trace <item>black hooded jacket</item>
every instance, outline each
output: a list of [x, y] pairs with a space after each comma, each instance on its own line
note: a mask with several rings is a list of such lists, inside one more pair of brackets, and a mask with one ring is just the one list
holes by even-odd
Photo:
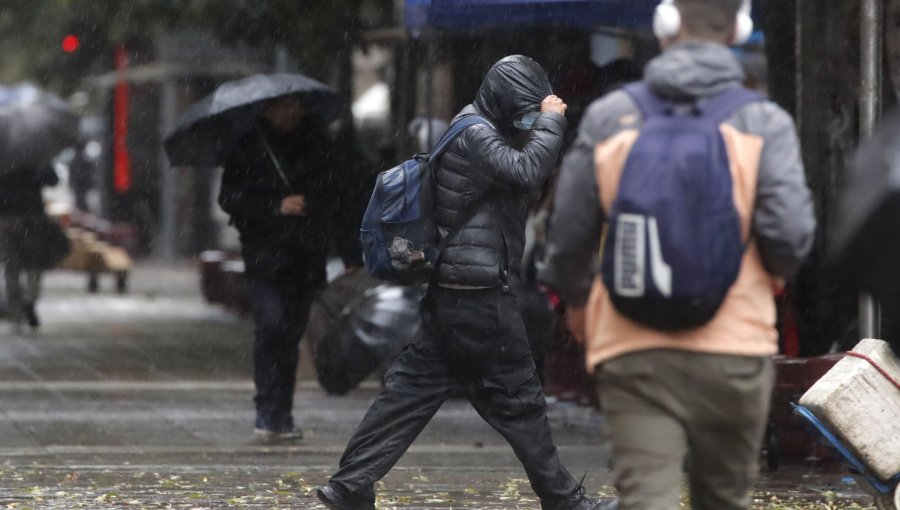
[[566, 123], [564, 116], [556, 113], [542, 113], [534, 124], [523, 147], [519, 149], [512, 147], [513, 121], [525, 113], [539, 111], [542, 100], [552, 93], [548, 78], [541, 66], [528, 57], [517, 55], [501, 59], [488, 71], [473, 103], [462, 110], [454, 120], [473, 115], [483, 116], [492, 125], [478, 125], [467, 128], [439, 159], [436, 176], [436, 221], [444, 237], [455, 231], [443, 253], [437, 275], [437, 284], [470, 287], [496, 287], [504, 285], [512, 275], [518, 274], [525, 242], [525, 225], [529, 209], [537, 198], [537, 192], [550, 175], [559, 155]]
[[[326, 258], [333, 243], [346, 265], [361, 265], [361, 252], [357, 239], [358, 226], [365, 203], [367, 180], [350, 147], [339, 147], [316, 126], [301, 125], [291, 133], [281, 133], [264, 120], [259, 131], [254, 130], [236, 143], [225, 165], [218, 202], [230, 216], [240, 235], [247, 276], [292, 286], [300, 282], [324, 283]], [[291, 194], [306, 195], [309, 216], [298, 217], [279, 215], [281, 200]], [[292, 189], [282, 182], [262, 141], [261, 133], [280, 162]]]

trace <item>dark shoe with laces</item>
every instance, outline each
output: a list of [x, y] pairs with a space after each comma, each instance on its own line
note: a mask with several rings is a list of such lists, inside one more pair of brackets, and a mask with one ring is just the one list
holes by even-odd
[[588, 497], [583, 487], [580, 484], [573, 496], [575, 503], [571, 508], [574, 510], [618, 510], [619, 507], [617, 499], [613, 498], [594, 498]]
[[293, 420], [289, 414], [286, 418], [271, 418], [258, 414], [256, 419], [254, 432], [258, 435], [265, 437], [266, 439], [279, 440], [292, 440], [297, 441], [303, 438], [302, 431], [294, 426]]
[[594, 498], [587, 496], [585, 489], [579, 484], [572, 496], [556, 504], [546, 505], [542, 505], [542, 510], [619, 510], [619, 505], [617, 499], [613, 498]]
[[592, 498], [586, 497], [573, 508], [575, 510], [619, 510], [619, 505], [617, 500], [612, 498]]
[[317, 498], [327, 507], [331, 510], [375, 510], [375, 506], [374, 502], [368, 501], [364, 501], [329, 484], [317, 488], [316, 493]]

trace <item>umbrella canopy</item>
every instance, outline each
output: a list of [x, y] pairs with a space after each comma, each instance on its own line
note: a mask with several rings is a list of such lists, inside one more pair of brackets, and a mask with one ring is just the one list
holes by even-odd
[[255, 126], [258, 119], [263, 115], [266, 104], [271, 100], [287, 96], [295, 96], [301, 100], [306, 114], [315, 116], [325, 124], [334, 120], [340, 115], [342, 104], [339, 94], [333, 89], [309, 77], [298, 74], [259, 74], [222, 84], [211, 94], [191, 106], [180, 116], [172, 133], [168, 135], [164, 143], [166, 151], [172, 165], [218, 166], [222, 163], [232, 143], [239, 137]]
[[830, 258], [838, 270], [839, 275], [880, 298], [900, 303], [900, 266], [896, 263], [900, 252], [900, 237], [897, 226], [897, 218], [900, 213], [900, 111], [896, 111], [887, 117], [870, 139], [864, 141], [856, 152], [837, 192], [837, 212], [831, 228], [828, 249]]
[[29, 84], [8, 87], [0, 85], [0, 159], [3, 163], [0, 167], [0, 174], [31, 166], [46, 166], [54, 156], [66, 148], [77, 143], [79, 136], [79, 119], [63, 100]]

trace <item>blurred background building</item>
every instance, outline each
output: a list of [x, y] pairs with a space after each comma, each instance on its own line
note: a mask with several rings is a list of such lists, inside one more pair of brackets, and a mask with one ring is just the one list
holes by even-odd
[[[568, 102], [572, 131], [588, 102], [611, 88], [638, 77], [642, 66], [658, 52], [648, 26], [656, 0], [535, 1], [483, 0], [269, 0], [257, 2], [214, 0], [120, 2], [87, 0], [22, 2], [0, 15], [1, 49], [8, 58], [0, 74], [3, 82], [34, 81], [68, 98], [83, 116], [84, 144], [61, 160], [75, 193], [53, 195], [102, 218], [136, 226], [138, 254], [172, 260], [193, 256], [209, 248], [236, 248], [235, 235], [215, 203], [218, 169], [188, 172], [170, 168], [159, 143], [181, 111], [223, 81], [258, 72], [300, 71], [335, 87], [346, 97], [346, 113], [333, 130], [363, 151], [373, 173], [393, 165], [417, 150], [415, 135], [407, 128], [415, 117], [446, 122], [472, 98], [486, 69], [504, 54], [521, 53], [533, 57], [547, 69], [559, 94]], [[785, 317], [799, 353], [813, 354], [856, 341], [856, 295], [823, 276], [827, 269], [822, 255], [846, 156], [859, 138], [860, 86], [860, 3], [837, 0], [755, 0], [754, 9], [757, 31], [750, 45], [734, 50], [748, 71], [748, 85], [764, 91], [796, 117], [810, 184], [814, 190], [821, 229], [815, 253], [784, 299], [792, 313]], [[899, 0], [883, 0], [884, 60], [878, 92], [885, 110], [895, 104], [900, 74]]]

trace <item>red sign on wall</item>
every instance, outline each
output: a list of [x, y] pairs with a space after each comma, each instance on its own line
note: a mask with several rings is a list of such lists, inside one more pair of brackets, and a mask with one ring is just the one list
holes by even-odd
[[[126, 193], [132, 185], [132, 177], [130, 163], [130, 157], [127, 146], [127, 139], [129, 120], [129, 83], [120, 76], [114, 87], [114, 124], [113, 129], [114, 176], [114, 190], [120, 194]], [[122, 75], [128, 66], [128, 55], [124, 44], [116, 48], [115, 59], [116, 71]]]

